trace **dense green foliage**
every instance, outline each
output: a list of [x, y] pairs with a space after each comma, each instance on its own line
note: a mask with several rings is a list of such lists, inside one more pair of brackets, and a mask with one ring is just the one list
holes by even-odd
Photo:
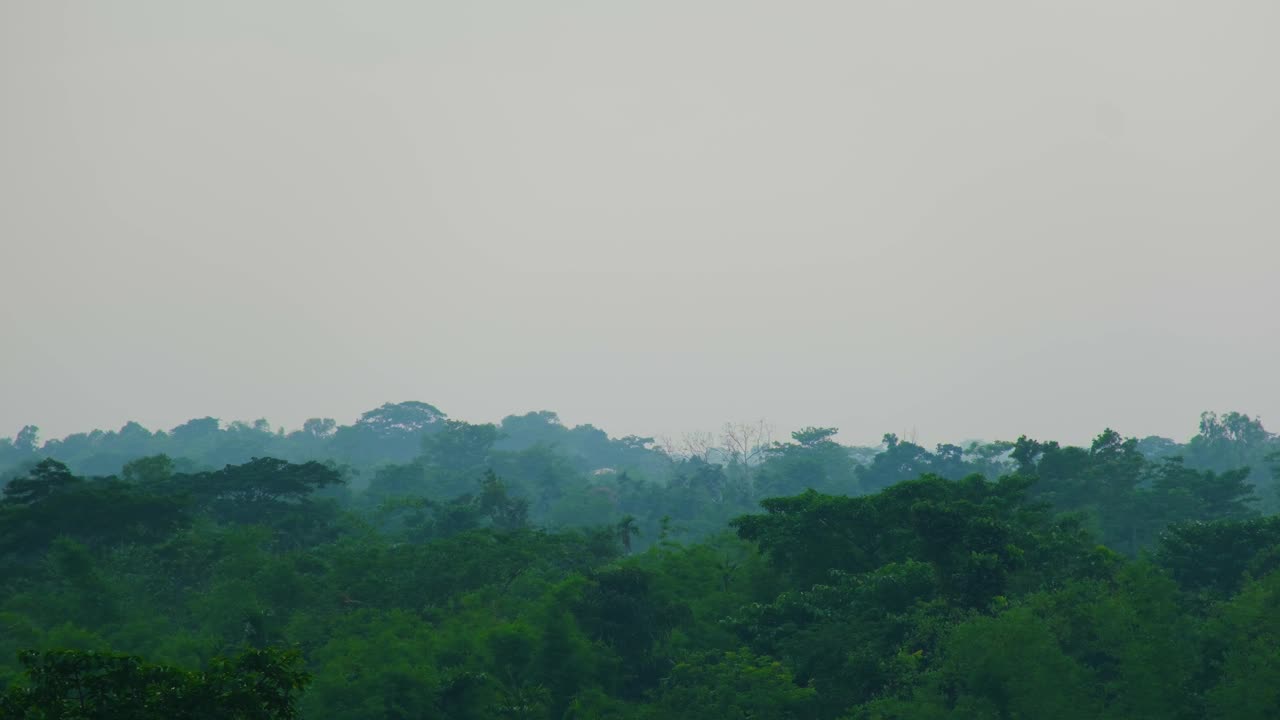
[[27, 682], [10, 688], [0, 699], [2, 717], [35, 720], [290, 720], [297, 717], [296, 697], [310, 679], [307, 673], [296, 670], [296, 653], [250, 649], [231, 660], [216, 657], [205, 671], [190, 671], [150, 664], [137, 657], [90, 651], [24, 651], [20, 656]]
[[157, 434], [135, 426], [38, 445], [32, 428], [0, 448], [11, 467], [0, 501], [0, 683], [5, 717], [439, 718], [1204, 718], [1280, 717], [1280, 517], [1271, 516], [1276, 438], [1245, 415], [1203, 416], [1199, 434], [1185, 445], [1105, 431], [1087, 448], [1030, 440], [928, 449], [890, 435], [874, 450], [839, 445], [831, 428], [806, 428], [784, 443], [743, 443], [740, 435], [704, 452], [670, 453], [645, 438], [610, 439], [595, 427], [564, 428], [550, 412], [508, 417], [499, 426], [459, 423], [421, 402], [372, 410], [350, 428], [315, 420], [297, 434], [203, 419]]

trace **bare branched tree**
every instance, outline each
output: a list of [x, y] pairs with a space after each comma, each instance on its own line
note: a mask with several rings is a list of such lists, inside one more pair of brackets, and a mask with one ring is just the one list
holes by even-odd
[[722, 449], [730, 462], [738, 464], [749, 488], [753, 485], [753, 469], [763, 462], [768, 451], [772, 445], [773, 429], [763, 418], [757, 421], [744, 421], [727, 423], [722, 427], [721, 441]]
[[764, 419], [756, 421], [744, 421], [733, 423], [725, 423], [722, 430], [721, 439], [722, 448], [729, 459], [747, 466], [759, 465], [772, 444], [773, 428]]
[[680, 451], [682, 455], [692, 458], [696, 457], [706, 462], [710, 462], [714, 455], [721, 449], [717, 444], [713, 434], [706, 431], [692, 431], [684, 433], [681, 440]]
[[680, 446], [667, 435], [658, 435], [654, 444], [656, 449], [664, 454], [673, 461], [680, 457], [681, 453]]

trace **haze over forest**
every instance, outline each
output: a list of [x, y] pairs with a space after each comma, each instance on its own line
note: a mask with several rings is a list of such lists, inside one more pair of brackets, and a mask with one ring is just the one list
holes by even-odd
[[1280, 719], [1280, 147], [1280, 4], [1272, 0], [652, 1], [648, 2], [325, 0], [3, 0], [0, 9], [0, 710], [2, 720], [1246, 720]]
[[1187, 443], [1102, 430], [1084, 447], [1023, 436], [1014, 441], [923, 446], [889, 432], [873, 448], [840, 445], [834, 427], [806, 427], [776, 441], [765, 424], [737, 423], [666, 448], [643, 436], [612, 437], [594, 425], [567, 426], [550, 411], [508, 415], [498, 424], [468, 424], [426, 402], [410, 401], [373, 407], [349, 425], [318, 417], [287, 433], [266, 423], [197, 418], [157, 433], [136, 423], [43, 441], [31, 425], [0, 445], [0, 716], [57, 720], [250, 720], [431, 718], [578, 720], [899, 720], [1020, 717], [1268, 720], [1280, 709], [1280, 676], [1273, 661], [1280, 635], [1271, 609], [1280, 595], [1280, 437], [1248, 414], [1205, 412]]

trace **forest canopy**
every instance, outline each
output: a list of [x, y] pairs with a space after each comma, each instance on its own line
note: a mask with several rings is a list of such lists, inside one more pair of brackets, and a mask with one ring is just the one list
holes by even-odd
[[762, 424], [741, 423], [675, 444], [562, 424], [552, 411], [509, 416], [492, 425], [458, 421], [427, 402], [405, 402], [372, 409], [349, 426], [319, 417], [295, 431], [205, 417], [154, 433], [136, 423], [42, 442], [33, 425], [0, 442], [0, 683], [0, 716], [24, 718], [797, 718], [1268, 718], [1280, 716], [1280, 626], [1272, 609], [1280, 602], [1280, 439], [1248, 415], [1205, 413], [1188, 442], [1102, 430], [1087, 447], [1029, 438], [925, 447], [888, 433], [877, 447], [842, 446], [834, 428], [807, 427], [775, 442]]

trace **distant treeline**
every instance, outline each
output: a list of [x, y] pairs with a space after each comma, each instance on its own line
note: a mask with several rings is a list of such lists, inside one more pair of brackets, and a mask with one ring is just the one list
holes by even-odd
[[[195, 418], [168, 431], [153, 432], [135, 422], [126, 423], [119, 431], [97, 430], [39, 442], [39, 427], [27, 425], [12, 440], [0, 438], [0, 475], [20, 465], [46, 458], [55, 458], [82, 475], [118, 475], [126, 462], [144, 456], [166, 454], [185, 469], [206, 470], [244, 462], [254, 457], [274, 457], [293, 461], [330, 460], [361, 472], [382, 464], [409, 462], [421, 453], [423, 437], [458, 424], [437, 408], [424, 402], [389, 403], [366, 412], [352, 425], [339, 425], [331, 418], [314, 418], [306, 421], [301, 429], [286, 433], [283, 428], [273, 428], [267, 420], [223, 422], [213, 417]], [[571, 457], [583, 470], [613, 465], [646, 466], [654, 461], [644, 451], [653, 445], [653, 439], [630, 437], [614, 440], [590, 424], [567, 429], [554, 413], [543, 411], [508, 417], [499, 426], [475, 425], [495, 432], [494, 447], [498, 450], [522, 449], [537, 444], [553, 445]]]
[[936, 445], [932, 450], [887, 433], [878, 447], [849, 447], [834, 442], [835, 428], [806, 428], [777, 443], [763, 424], [726, 425], [721, 435], [690, 435], [677, 444], [636, 436], [613, 438], [591, 424], [568, 428], [549, 410], [505, 417], [500, 424], [473, 424], [452, 419], [433, 405], [407, 401], [370, 410], [349, 426], [314, 418], [292, 433], [272, 428], [267, 421], [223, 423], [212, 417], [193, 419], [167, 432], [152, 432], [132, 421], [117, 431], [96, 430], [39, 443], [37, 427], [27, 426], [13, 439], [0, 439], [0, 483], [28, 472], [43, 459], [56, 460], [77, 476], [134, 479], [158, 464], [179, 475], [206, 474], [259, 458], [323, 463], [341, 474], [342, 490], [329, 491], [350, 507], [380, 508], [385, 523], [405, 523], [405, 500], [444, 502], [472, 491], [479, 474], [489, 469], [527, 506], [531, 521], [547, 527], [579, 527], [633, 517], [641, 533], [640, 547], [645, 547], [663, 526], [690, 539], [718, 531], [731, 517], [753, 510], [761, 499], [812, 490], [837, 495], [862, 495], [927, 474], [956, 480], [975, 473], [991, 479], [1016, 471], [1042, 478], [1030, 493], [1061, 511], [1081, 512], [1090, 528], [1112, 547], [1131, 554], [1149, 543], [1161, 527], [1179, 520], [1234, 517], [1280, 509], [1274, 478], [1280, 465], [1280, 438], [1267, 431], [1259, 420], [1237, 412], [1202, 414], [1198, 433], [1184, 444], [1160, 437], [1125, 438], [1108, 428], [1087, 448], [1022, 438], [1012, 441]]

